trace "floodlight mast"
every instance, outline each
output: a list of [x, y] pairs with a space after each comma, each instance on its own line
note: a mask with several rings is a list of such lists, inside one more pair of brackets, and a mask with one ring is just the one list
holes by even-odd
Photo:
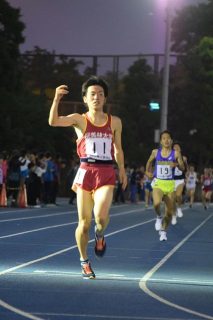
[[169, 81], [170, 61], [170, 52], [171, 32], [171, 0], [167, 0], [166, 17], [166, 33], [165, 46], [164, 67], [163, 76], [162, 97], [161, 120], [160, 124], [160, 128], [161, 132], [167, 129], [168, 108], [168, 104], [169, 86]]

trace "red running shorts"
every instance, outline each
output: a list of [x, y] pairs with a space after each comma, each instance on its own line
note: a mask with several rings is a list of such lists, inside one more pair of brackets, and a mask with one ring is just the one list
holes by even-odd
[[72, 189], [76, 192], [78, 187], [79, 187], [89, 192], [93, 192], [99, 188], [103, 186], [108, 185], [115, 186], [116, 177], [114, 168], [110, 165], [95, 164], [81, 163], [74, 180], [73, 182]]

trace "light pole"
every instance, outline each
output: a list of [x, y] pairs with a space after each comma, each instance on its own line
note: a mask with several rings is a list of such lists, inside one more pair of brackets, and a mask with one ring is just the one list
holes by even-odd
[[164, 67], [163, 76], [162, 97], [161, 120], [160, 124], [160, 128], [161, 132], [167, 129], [167, 125], [168, 105], [168, 101], [169, 83], [169, 79], [170, 59], [170, 50], [171, 30], [171, 0], [167, 0], [167, 6], [166, 11], [167, 9], [166, 20], [166, 33], [165, 46]]

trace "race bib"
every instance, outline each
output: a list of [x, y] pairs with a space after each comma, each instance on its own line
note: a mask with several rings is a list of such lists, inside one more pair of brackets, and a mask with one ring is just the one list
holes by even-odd
[[78, 184], [82, 184], [83, 182], [86, 171], [85, 169], [79, 168], [76, 174], [73, 184], [77, 183]]
[[211, 184], [211, 180], [209, 179], [205, 179], [203, 185], [206, 186], [210, 186]]
[[111, 139], [107, 138], [90, 138], [85, 140], [86, 144], [86, 153], [87, 157], [89, 157], [102, 160], [112, 160], [111, 151], [111, 143], [112, 145]]
[[166, 180], [171, 179], [173, 178], [172, 171], [172, 167], [171, 169], [170, 165], [157, 165], [157, 178], [159, 179]]

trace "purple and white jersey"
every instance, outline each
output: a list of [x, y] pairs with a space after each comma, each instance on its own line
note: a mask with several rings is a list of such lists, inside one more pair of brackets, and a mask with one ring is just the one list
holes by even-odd
[[172, 163], [176, 162], [175, 155], [175, 151], [171, 149], [171, 153], [167, 156], [169, 157], [164, 157], [161, 155], [162, 149], [158, 149], [157, 156], [156, 154], [155, 164], [154, 177], [161, 180], [173, 180], [174, 178], [174, 167], [171, 166]]

